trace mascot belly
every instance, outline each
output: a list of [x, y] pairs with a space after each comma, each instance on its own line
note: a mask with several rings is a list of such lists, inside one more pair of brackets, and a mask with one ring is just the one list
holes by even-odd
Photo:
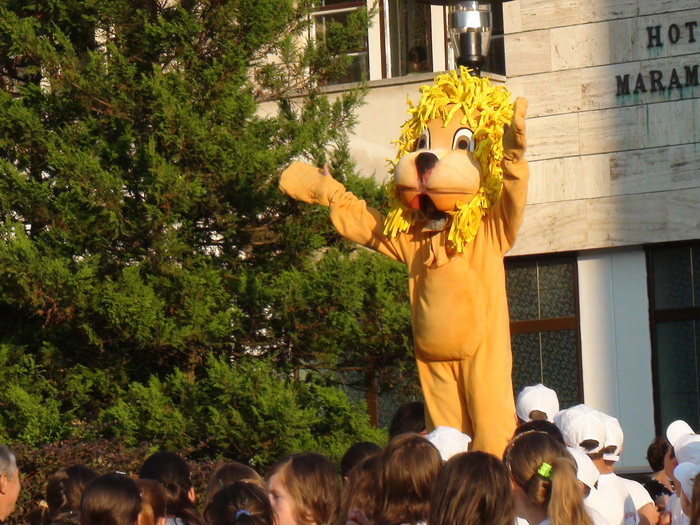
[[471, 76], [465, 68], [436, 77], [434, 85], [422, 87], [420, 104], [409, 109], [410, 117], [403, 126], [389, 190], [391, 209], [386, 218], [350, 193], [324, 169], [297, 162], [283, 172], [279, 187], [293, 199], [329, 206], [332, 223], [343, 236], [404, 263], [408, 271], [415, 352], [425, 402], [428, 431], [438, 426], [451, 426], [473, 437], [473, 448], [501, 455], [516, 426], [511, 377], [512, 367], [503, 257], [514, 243], [526, 203], [528, 167], [524, 157], [526, 100], [520, 99], [511, 105], [509, 92], [501, 86], [491, 86], [489, 80]]

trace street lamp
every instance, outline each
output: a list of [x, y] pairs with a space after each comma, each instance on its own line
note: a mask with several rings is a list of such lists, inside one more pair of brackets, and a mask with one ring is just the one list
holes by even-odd
[[493, 26], [491, 6], [494, 3], [502, 3], [509, 0], [492, 0], [488, 1], [480, 0], [417, 0], [423, 4], [450, 6], [448, 28], [450, 41], [454, 51], [457, 64], [462, 65], [479, 72], [488, 55], [489, 45]]

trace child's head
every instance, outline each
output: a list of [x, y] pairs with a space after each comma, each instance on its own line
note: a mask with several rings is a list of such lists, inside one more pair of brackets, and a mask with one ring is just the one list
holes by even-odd
[[215, 493], [205, 511], [206, 522], [210, 525], [274, 525], [274, 514], [268, 497], [264, 490], [256, 484], [238, 481], [226, 485]]
[[141, 518], [138, 525], [164, 525], [167, 517], [166, 508], [166, 500], [165, 489], [158, 481], [146, 479], [136, 479], [135, 481], [141, 495], [142, 502]]
[[515, 511], [512, 487], [508, 473], [501, 460], [492, 455], [480, 451], [462, 453], [454, 456], [442, 467], [433, 490], [430, 507], [430, 517], [428, 521], [431, 525], [442, 525], [482, 523], [493, 525], [513, 525], [515, 518]]
[[337, 473], [329, 459], [318, 453], [307, 452], [288, 456], [277, 462], [268, 473], [267, 488], [272, 507], [275, 512], [277, 525], [323, 524], [335, 522], [339, 511], [340, 495], [340, 486]]
[[188, 525], [201, 525], [203, 521], [201, 515], [194, 504], [195, 498], [194, 490], [190, 475], [190, 469], [187, 463], [177, 454], [167, 451], [158, 451], [147, 458], [140, 470], [139, 477], [143, 479], [150, 479], [160, 482], [165, 489], [166, 501], [168, 516], [178, 517]]
[[417, 434], [402, 434], [391, 440], [380, 456], [378, 483], [378, 506], [376, 518], [377, 523], [414, 523], [427, 520], [431, 492], [442, 464], [440, 453], [427, 439]]
[[401, 434], [408, 433], [426, 434], [425, 413], [424, 403], [419, 401], [403, 403], [396, 411], [393, 416], [389, 426], [389, 438], [390, 440]]
[[340, 464], [341, 475], [344, 481], [346, 481], [349, 473], [354, 467], [362, 462], [368, 457], [379, 454], [382, 450], [380, 446], [372, 442], [363, 441], [356, 443], [349, 447], [341, 459]]
[[136, 525], [141, 511], [141, 496], [135, 482], [124, 474], [111, 473], [99, 477], [92, 481], [83, 491], [80, 508], [80, 517], [81, 525]]
[[229, 484], [239, 481], [244, 481], [256, 485], [263, 490], [265, 489], [265, 484], [263, 479], [255, 470], [248, 466], [239, 462], [232, 461], [219, 466], [210, 477], [206, 497], [204, 503], [204, 509], [208, 506], [214, 496], [220, 489]]
[[97, 472], [90, 468], [83, 465], [74, 465], [58, 471], [48, 479], [46, 487], [46, 494], [47, 512], [49, 521], [68, 521], [72, 519], [77, 524], [82, 494], [86, 486], [98, 476]]
[[592, 523], [583, 506], [583, 497], [576, 475], [576, 464], [564, 446], [546, 433], [535, 431], [517, 435], [511, 441], [504, 454], [504, 462], [511, 475], [514, 485], [516, 509], [519, 515], [529, 508], [547, 512], [552, 525], [571, 524], [588, 524]]
[[342, 493], [340, 512], [337, 524], [344, 525], [348, 519], [349, 513], [355, 510], [359, 510], [372, 521], [376, 512], [376, 493], [379, 456], [375, 454], [366, 458], [350, 470]]

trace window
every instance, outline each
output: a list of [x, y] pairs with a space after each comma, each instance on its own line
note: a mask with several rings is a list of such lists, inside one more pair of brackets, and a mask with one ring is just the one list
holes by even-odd
[[385, 0], [386, 24], [388, 28], [384, 35], [386, 60], [387, 66], [386, 77], [398, 77], [416, 73], [433, 71], [432, 64], [432, 50], [430, 38], [430, 7], [419, 3], [415, 0]]
[[656, 431], [665, 429], [673, 420], [684, 419], [694, 428], [700, 426], [699, 378], [698, 363], [700, 328], [700, 242], [672, 245], [656, 246], [647, 249], [647, 261], [649, 277], [650, 316], [652, 340], [652, 361]]
[[579, 323], [576, 260], [575, 256], [559, 256], [555, 258], [510, 258], [506, 260], [506, 283], [511, 323], [511, 340], [513, 355], [513, 389], [516, 394], [525, 386], [542, 383], [556, 391], [562, 408], [570, 407], [583, 401], [582, 390]]
[[503, 6], [501, 2], [494, 2], [491, 4], [492, 10], [492, 34], [490, 43], [488, 56], [482, 68], [486, 72], [502, 75], [506, 75], [503, 14]]
[[[363, 7], [370, 9], [376, 4], [379, 8], [370, 28], [364, 46], [349, 53], [354, 59], [347, 72], [339, 77], [329, 80], [330, 84], [403, 77], [415, 73], [441, 71], [455, 67], [454, 54], [448, 42], [447, 26], [448, 22], [448, 7], [423, 4], [417, 0], [369, 0], [323, 0], [321, 7], [314, 15], [315, 38], [322, 38], [331, 22], [345, 23], [349, 15]], [[485, 72], [506, 75], [504, 52], [503, 9], [501, 2], [495, 2], [491, 5], [493, 27], [489, 55], [482, 68]]]
[[[314, 26], [315, 32], [314, 37], [318, 39], [322, 39], [326, 33], [330, 24], [334, 23], [345, 24], [349, 15], [361, 8], [366, 6], [365, 1], [329, 0], [323, 0], [321, 9], [314, 14], [315, 22]], [[336, 78], [329, 79], [329, 84], [335, 84], [352, 82], [356, 82], [369, 79], [369, 59], [368, 40], [365, 38], [363, 47], [352, 51], [348, 53], [352, 58], [352, 62], [346, 73]]]

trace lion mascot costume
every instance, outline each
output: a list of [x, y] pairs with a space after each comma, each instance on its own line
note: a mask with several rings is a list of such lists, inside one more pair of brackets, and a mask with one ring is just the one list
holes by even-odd
[[292, 198], [329, 207], [332, 223], [342, 236], [391, 257], [407, 266], [416, 360], [426, 407], [426, 422], [429, 431], [438, 426], [451, 426], [473, 437], [473, 448], [500, 455], [516, 427], [511, 375], [512, 365], [503, 257], [514, 244], [526, 203], [528, 167], [524, 157], [526, 100], [518, 99], [513, 106], [506, 88], [490, 85], [489, 79], [472, 76], [465, 68], [438, 76], [432, 86], [422, 86], [420, 104], [409, 109], [410, 117], [403, 126], [389, 189], [391, 210], [386, 218], [349, 192], [324, 169], [297, 162], [284, 171], [279, 187]]

